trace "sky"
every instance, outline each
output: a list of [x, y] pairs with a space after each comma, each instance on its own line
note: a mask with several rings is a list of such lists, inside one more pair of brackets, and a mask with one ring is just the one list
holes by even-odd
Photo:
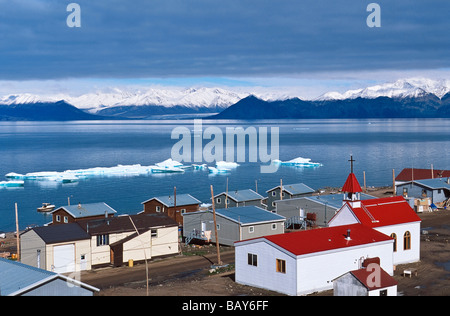
[[[95, 0], [66, 1], [62, 0], [0, 0], [0, 94], [41, 91], [70, 92], [76, 93], [113, 86], [182, 85], [239, 87], [294, 90], [301, 94], [312, 95], [330, 91], [342, 91], [406, 77], [421, 76], [439, 79], [450, 79], [450, 2], [446, 0], [276, 0]], [[367, 6], [373, 1], [379, 5], [381, 27], [369, 27]], [[79, 5], [80, 27], [69, 27], [67, 6], [73, 2]]]

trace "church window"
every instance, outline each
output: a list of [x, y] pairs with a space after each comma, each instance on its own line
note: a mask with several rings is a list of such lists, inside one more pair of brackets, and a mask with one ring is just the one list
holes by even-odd
[[393, 233], [389, 236], [394, 239], [393, 247], [393, 251], [396, 252], [397, 250], [397, 237], [395, 233]]
[[404, 250], [410, 250], [411, 248], [411, 233], [408, 231], [406, 231], [404, 235]]

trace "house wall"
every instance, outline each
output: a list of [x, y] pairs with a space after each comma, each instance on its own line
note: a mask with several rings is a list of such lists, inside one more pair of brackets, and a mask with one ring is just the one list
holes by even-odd
[[[52, 224], [64, 224], [76, 222], [78, 219], [81, 220], [85, 220], [87, 219], [92, 220], [105, 218], [105, 215], [90, 216], [88, 217], [74, 218], [73, 216], [63, 209], [59, 209], [61, 210], [57, 210], [52, 213]], [[114, 214], [109, 214], [108, 217], [114, 217]], [[57, 219], [58, 214], [60, 216], [60, 220], [58, 222]], [[67, 222], [64, 221], [66, 216]]]
[[385, 270], [389, 275], [393, 275], [392, 241], [374, 244], [359, 246], [332, 252], [328, 252], [299, 257], [297, 261], [297, 295], [305, 295], [310, 293], [333, 289], [333, 280], [349, 271], [359, 269], [364, 258], [368, 258], [379, 257], [381, 268]]
[[[393, 233], [395, 233], [397, 237], [397, 251], [393, 253], [393, 264], [400, 264], [416, 262], [420, 260], [420, 222], [416, 222], [414, 223], [410, 223], [374, 228], [378, 231], [388, 236], [389, 236]], [[404, 235], [406, 231], [409, 231], [411, 235], [411, 249], [405, 251], [403, 247], [404, 243]]]
[[[30, 230], [20, 236], [20, 251], [21, 249], [20, 257], [20, 261], [25, 264], [38, 268], [45, 269], [46, 265], [46, 246], [44, 241], [40, 237], [34, 230]], [[38, 261], [38, 255], [40, 258]], [[39, 260], [39, 266], [37, 265]]]
[[[75, 271], [88, 270], [92, 269], [91, 262], [91, 240], [87, 239], [83, 240], [67, 242], [51, 244], [46, 245], [46, 267], [40, 267], [49, 271], [53, 271], [54, 263], [54, 247], [71, 244], [75, 244]], [[81, 255], [85, 255], [85, 261], [82, 265]]]
[[334, 216], [337, 210], [335, 207], [325, 206], [324, 204], [315, 202], [307, 199], [299, 198], [293, 198], [291, 199], [287, 199], [275, 202], [276, 206], [275, 210], [277, 214], [290, 218], [296, 216], [300, 216], [300, 209], [304, 209], [306, 217], [306, 213], [316, 213], [316, 225], [321, 226], [326, 226], [327, 222]]
[[384, 290], [387, 290], [387, 296], [397, 296], [397, 285], [389, 287], [370, 291], [368, 292], [368, 296], [380, 296], [380, 292]]
[[[198, 204], [188, 205], [182, 205], [174, 207], [168, 207], [163, 204], [157, 200], [151, 200], [151, 201], [144, 203], [144, 213], [148, 214], [163, 213], [167, 214], [171, 218], [177, 222], [179, 226], [182, 226], [183, 224], [182, 210], [185, 210], [186, 213], [196, 212], [200, 209]], [[159, 207], [160, 211], [157, 211], [157, 207]]]
[[349, 273], [344, 274], [344, 275], [333, 281], [333, 296], [368, 296], [368, 291], [366, 287], [361, 284], [356, 278]]
[[226, 194], [221, 194], [215, 197], [215, 208], [217, 209], [221, 209], [235, 207], [252, 206], [256, 206], [260, 207], [265, 208], [263, 204], [262, 200], [257, 200], [245, 201], [237, 202], [229, 197], [228, 200], [227, 205], [225, 205], [225, 200]]
[[[260, 240], [237, 243], [235, 253], [235, 271], [236, 282], [257, 287], [263, 288], [290, 295], [304, 295], [319, 291], [332, 289], [333, 285], [332, 281], [347, 272], [359, 268], [365, 257], [379, 257], [381, 266], [388, 274], [393, 275], [392, 242], [385, 242], [342, 249], [335, 251], [317, 253], [295, 257], [277, 246]], [[286, 260], [286, 274], [276, 272], [276, 258]], [[258, 255], [258, 266], [256, 267], [248, 264], [248, 252]]]
[[[296, 285], [297, 266], [295, 257], [284, 252], [262, 240], [248, 244], [240, 243], [235, 247], [235, 280], [237, 283], [256, 287], [270, 290], [292, 296], [297, 294]], [[286, 273], [281, 273], [276, 271], [276, 259], [286, 260]], [[257, 266], [248, 265], [248, 253], [257, 254]]]
[[432, 203], [439, 203], [445, 201], [449, 196], [448, 190], [444, 189], [431, 189], [427, 187], [422, 186], [416, 183], [406, 183], [404, 184], [398, 185], [396, 191], [398, 196], [402, 196], [404, 188], [408, 189], [407, 190], [407, 196], [417, 198], [424, 198], [428, 197], [431, 198]]
[[[240, 225], [236, 222], [230, 220], [219, 215], [216, 215], [216, 222], [219, 227], [218, 231], [219, 243], [223, 245], [233, 246], [236, 241], [260, 237], [263, 236], [284, 233], [284, 221], [264, 223], [251, 225]], [[216, 242], [214, 228], [213, 212], [197, 212], [197, 213], [184, 216], [184, 221], [183, 236], [186, 237], [195, 229], [201, 231], [203, 221], [205, 224], [205, 231], [211, 231], [211, 242]], [[253, 227], [253, 232], [250, 232], [250, 227]], [[272, 224], [275, 224], [275, 229], [273, 229]]]
[[[127, 263], [131, 259], [135, 261], [148, 260], [156, 256], [162, 256], [179, 253], [178, 238], [178, 226], [174, 226], [170, 227], [165, 227], [157, 228], [157, 237], [151, 237], [151, 229], [130, 240], [123, 243], [123, 263]], [[93, 236], [91, 240], [92, 246], [92, 265], [110, 264], [111, 260], [110, 245], [127, 237], [135, 233], [134, 231], [121, 233], [109, 234], [109, 244], [107, 245], [97, 246], [97, 237]]]

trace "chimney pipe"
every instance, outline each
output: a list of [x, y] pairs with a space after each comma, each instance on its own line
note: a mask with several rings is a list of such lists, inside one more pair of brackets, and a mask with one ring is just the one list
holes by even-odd
[[351, 239], [350, 235], [351, 231], [350, 229], [347, 229], [347, 234], [345, 239], [347, 240], [351, 240]]

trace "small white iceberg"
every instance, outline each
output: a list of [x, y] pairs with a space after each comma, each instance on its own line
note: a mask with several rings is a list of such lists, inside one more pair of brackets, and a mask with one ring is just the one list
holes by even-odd
[[219, 169], [233, 169], [238, 167], [240, 165], [235, 162], [220, 161], [216, 162], [216, 168]]
[[313, 162], [312, 163], [310, 158], [305, 158], [299, 157], [288, 161], [274, 160], [273, 163], [276, 164], [284, 166], [307, 167], [315, 167], [324, 166], [320, 163]]
[[225, 168], [217, 168], [209, 166], [208, 167], [209, 173], [212, 174], [221, 174], [228, 173], [232, 170]]

